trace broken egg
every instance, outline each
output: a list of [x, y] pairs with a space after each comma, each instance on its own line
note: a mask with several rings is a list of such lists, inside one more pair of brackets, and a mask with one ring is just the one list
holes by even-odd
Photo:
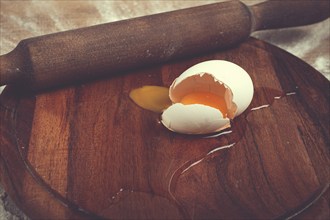
[[[161, 117], [161, 121], [164, 126], [170, 130], [175, 132], [187, 134], [207, 134], [217, 132], [230, 127], [230, 120], [242, 113], [251, 103], [254, 91], [252, 80], [246, 71], [239, 66], [231, 62], [222, 60], [211, 60], [199, 63], [191, 67], [185, 71], [177, 78], [173, 82], [169, 89], [168, 96], [172, 103], [169, 107], [167, 101], [165, 106], [159, 106], [155, 109], [164, 109]], [[151, 110], [156, 108], [150, 104], [154, 101], [147, 101], [147, 93], [141, 93], [142, 87], [139, 93], [134, 89], [129, 96], [141, 107]], [[139, 94], [139, 102], [135, 100], [132, 94]], [[157, 91], [149, 91], [149, 93], [156, 94]], [[155, 87], [158, 90], [161, 88]]]
[[182, 73], [179, 77], [174, 80], [169, 90], [169, 96], [173, 104], [164, 111], [161, 117], [161, 121], [165, 127], [176, 132], [190, 134], [204, 134], [217, 132], [230, 127], [230, 120], [242, 113], [250, 105], [254, 91], [252, 80], [246, 71], [239, 66], [231, 62], [222, 60], [210, 60], [194, 65]]

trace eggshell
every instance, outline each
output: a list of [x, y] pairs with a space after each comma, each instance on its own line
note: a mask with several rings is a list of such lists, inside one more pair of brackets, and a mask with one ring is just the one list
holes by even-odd
[[[247, 109], [252, 100], [254, 91], [253, 83], [248, 73], [242, 68], [236, 64], [228, 61], [222, 60], [211, 60], [199, 63], [191, 67], [185, 71], [177, 78], [175, 80], [170, 87], [170, 98], [174, 103], [179, 101], [187, 90], [188, 94], [192, 89], [197, 89], [192, 82], [188, 82], [185, 80], [189, 80], [193, 75], [194, 80], [198, 79], [198, 76], [203, 76], [205, 73], [211, 76], [213, 80], [220, 82], [224, 84], [226, 88], [230, 88], [233, 97], [232, 101], [237, 105], [237, 111], [234, 116], [236, 116], [240, 114]], [[206, 84], [210, 81], [208, 80], [205, 84]], [[196, 83], [199, 81], [195, 81]], [[187, 87], [191, 87], [190, 89]]]
[[222, 113], [217, 109], [207, 106], [199, 104], [185, 105], [180, 103], [176, 103], [167, 108], [162, 115], [162, 122], [164, 126], [171, 130], [179, 133], [190, 134], [203, 134], [215, 132], [222, 130], [230, 126], [230, 120], [227, 118], [223, 118]]

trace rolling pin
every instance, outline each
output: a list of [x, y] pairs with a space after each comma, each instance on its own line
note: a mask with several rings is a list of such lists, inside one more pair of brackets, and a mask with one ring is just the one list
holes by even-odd
[[103, 24], [31, 38], [20, 41], [16, 48], [8, 54], [0, 56], [0, 85], [6, 85], [13, 84], [26, 89], [37, 90], [57, 87], [120, 74], [130, 70], [158, 64], [199, 54], [220, 50], [234, 46], [247, 39], [252, 32], [260, 30], [306, 25], [321, 21], [329, 17], [329, 0], [275, 0], [260, 3], [252, 6], [248, 6], [238, 1], [231, 1], [200, 6], [115, 22]]

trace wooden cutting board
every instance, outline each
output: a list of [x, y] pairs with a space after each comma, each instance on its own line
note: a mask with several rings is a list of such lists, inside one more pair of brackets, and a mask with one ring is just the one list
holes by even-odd
[[[328, 199], [329, 171], [329, 82], [317, 71], [302, 61], [280, 49], [258, 40], [251, 38], [238, 47], [225, 51], [205, 55], [136, 71], [122, 76], [37, 94], [21, 94], [17, 88], [8, 87], [1, 97], [1, 181], [8, 193], [25, 213], [32, 218], [63, 219], [105, 218], [110, 219], [268, 219], [293, 217], [326, 219], [329, 215]], [[255, 95], [248, 110], [232, 121], [232, 128], [215, 137], [181, 135], [169, 131], [159, 123], [160, 115], [140, 108], [131, 101], [128, 95], [132, 89], [146, 85], [169, 86], [174, 79], [187, 68], [199, 62], [212, 59], [224, 59], [239, 64], [250, 74], [255, 86]]]

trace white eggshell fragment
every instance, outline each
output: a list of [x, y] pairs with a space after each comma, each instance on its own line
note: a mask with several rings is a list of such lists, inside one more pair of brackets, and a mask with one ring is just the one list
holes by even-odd
[[[162, 123], [169, 129], [176, 132], [190, 134], [206, 134], [220, 131], [226, 128], [230, 127], [230, 120], [237, 116], [247, 109], [252, 100], [254, 90], [252, 81], [249, 75], [244, 69], [237, 65], [228, 61], [220, 60], [210, 60], [195, 65], [186, 70], [177, 78], [174, 81], [170, 87], [169, 92], [170, 99], [174, 104], [165, 110], [162, 115]], [[194, 92], [206, 92], [211, 93], [223, 98], [225, 102], [227, 111], [226, 115], [216, 108], [201, 104], [184, 104], [180, 103], [183, 97]]]
[[180, 103], [172, 104], [168, 109], [166, 109], [162, 115], [162, 122], [167, 128], [171, 130], [179, 133], [192, 134], [203, 134], [216, 132], [221, 130], [230, 126], [230, 119], [222, 117], [222, 113], [217, 109], [204, 105], [197, 104], [189, 105], [184, 105]]

